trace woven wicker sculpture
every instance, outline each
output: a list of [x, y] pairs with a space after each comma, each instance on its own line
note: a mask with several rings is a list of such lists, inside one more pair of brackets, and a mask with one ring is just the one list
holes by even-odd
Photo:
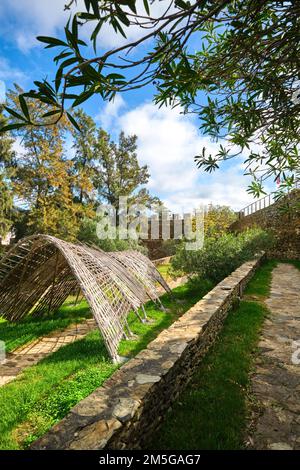
[[0, 315], [11, 321], [17, 321], [29, 314], [34, 315], [41, 315], [57, 310], [75, 289], [80, 290], [89, 303], [92, 313], [101, 332], [109, 354], [115, 362], [119, 360], [117, 350], [120, 341], [126, 330], [130, 334], [127, 318], [129, 312], [133, 310], [141, 320], [145, 321], [146, 315], [143, 320], [137, 311], [149, 299], [160, 302], [156, 287], [159, 282], [167, 292], [171, 290], [149, 259], [140, 253], [133, 251], [107, 253], [92, 247], [70, 243], [48, 235], [35, 235], [23, 239], [13, 246], [0, 261]]

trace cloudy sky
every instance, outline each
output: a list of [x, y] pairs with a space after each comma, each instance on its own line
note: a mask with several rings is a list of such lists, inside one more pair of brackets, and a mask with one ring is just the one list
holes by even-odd
[[[106, 103], [97, 98], [89, 101], [83, 108], [96, 119], [98, 123], [115, 137], [122, 128], [127, 133], [138, 135], [138, 160], [149, 165], [151, 176], [148, 186], [153, 195], [158, 195], [170, 209], [175, 211], [190, 210], [201, 203], [226, 204], [237, 210], [252, 202], [252, 197], [248, 195], [246, 190], [250, 179], [243, 175], [243, 159], [224, 164], [219, 171], [209, 174], [195, 168], [194, 157], [205, 147], [214, 154], [218, 146], [207, 137], [202, 135], [199, 130], [199, 122], [194, 118], [181, 114], [180, 109], [158, 108], [152, 102], [153, 89], [147, 88], [117, 96], [114, 102]], [[62, 29], [68, 18], [68, 14], [63, 9], [66, 0], [0, 0], [0, 82], [0, 93], [4, 83], [8, 89], [15, 81], [25, 89], [31, 87], [34, 80], [53, 76], [52, 52], [44, 50], [43, 46], [35, 39], [37, 35], [62, 35]], [[102, 33], [99, 40], [103, 48], [118, 46], [123, 40], [107, 27]], [[129, 32], [130, 39], [137, 38], [142, 32], [133, 26]], [[162, 6], [157, 2], [157, 14]], [[89, 30], [82, 33], [88, 37]]]

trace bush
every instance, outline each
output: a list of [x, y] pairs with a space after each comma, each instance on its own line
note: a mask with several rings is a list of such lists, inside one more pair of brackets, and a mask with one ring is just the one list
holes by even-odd
[[78, 240], [84, 243], [94, 245], [105, 251], [117, 251], [132, 250], [136, 250], [140, 251], [144, 253], [147, 251], [144, 247], [140, 245], [138, 241], [130, 239], [125, 239], [125, 240], [117, 238], [115, 239], [99, 239], [97, 235], [96, 229], [97, 225], [97, 220], [93, 219], [85, 218], [82, 223], [80, 229], [78, 236]]
[[232, 234], [225, 234], [218, 238], [206, 238], [204, 246], [201, 250], [191, 251], [185, 250], [184, 243], [179, 246], [175, 256], [172, 260], [172, 265], [175, 270], [180, 269], [187, 273], [196, 274], [203, 278], [212, 280], [214, 282], [219, 282], [240, 266], [242, 263], [255, 257], [255, 255], [269, 247], [272, 242], [271, 236], [266, 232], [260, 229], [250, 229], [238, 235]]

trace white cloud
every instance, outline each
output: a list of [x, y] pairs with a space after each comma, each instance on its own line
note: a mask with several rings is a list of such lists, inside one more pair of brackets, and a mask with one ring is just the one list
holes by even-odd
[[[98, 46], [102, 48], [105, 47], [112, 48], [119, 47], [128, 42], [136, 41], [144, 36], [148, 35], [151, 30], [135, 25], [131, 25], [128, 27], [122, 26], [126, 35], [126, 39], [120, 34], [115, 33], [114, 29], [107, 23], [105, 23], [102, 28], [101, 33], [98, 38]], [[169, 10], [170, 1], [156, 1], [150, 6], [151, 18], [159, 18], [168, 8], [168, 15], [175, 11], [175, 7], [173, 4]], [[137, 0], [136, 5], [136, 9], [138, 14], [144, 17], [148, 16], [144, 6], [143, 0]], [[82, 34], [87, 39], [89, 39], [94, 26], [91, 22], [88, 27], [84, 28]], [[126, 9], [131, 12], [129, 8]]]
[[21, 86], [21, 87], [25, 87], [29, 77], [21, 70], [12, 65], [6, 58], [0, 56], [0, 103], [4, 103], [6, 99], [6, 95], [7, 89], [6, 83], [10, 83], [14, 82]]
[[65, 0], [23, 0], [16, 2], [9, 0], [1, 0], [0, 11], [0, 18], [2, 25], [2, 29], [6, 26], [10, 34], [15, 40], [19, 48], [23, 51], [27, 51], [39, 43], [36, 39], [36, 35], [50, 35], [54, 33], [66, 23], [69, 13], [64, 12], [64, 8]]
[[[113, 111], [110, 131], [123, 129], [127, 134], [136, 134], [138, 138], [138, 157], [140, 162], [149, 165], [151, 177], [148, 186], [152, 194], [159, 195], [171, 210], [180, 212], [193, 209], [201, 203], [225, 204], [239, 210], [253, 200], [246, 190], [251, 178], [243, 176], [241, 158], [223, 165], [221, 169], [211, 174], [197, 169], [194, 162], [194, 156], [200, 153], [204, 146], [212, 154], [217, 153], [219, 144], [210, 141], [208, 137], [201, 135], [195, 123], [191, 117], [180, 113], [180, 109], [158, 108], [153, 103], [144, 103], [117, 116], [115, 110], [120, 111], [124, 105], [123, 99]], [[106, 116], [108, 104], [101, 115]]]
[[0, 104], [5, 102], [6, 96], [6, 88], [5, 83], [4, 81], [0, 79]]
[[[68, 0], [22, 0], [18, 1], [6, 0], [1, 0], [0, 7], [0, 29], [9, 33], [23, 52], [28, 52], [31, 48], [40, 44], [36, 39], [36, 35], [52, 35], [58, 33], [65, 25], [70, 15], [70, 11], [64, 11], [64, 7]], [[108, 48], [118, 47], [128, 41], [133, 41], [149, 33], [149, 30], [133, 25], [126, 29], [127, 39], [123, 38], [121, 34], [116, 34], [112, 27], [105, 23], [99, 36], [98, 45], [102, 48]], [[160, 16], [165, 10], [169, 2], [155, 2], [151, 7], [151, 13], [153, 17]], [[89, 39], [91, 33], [95, 26], [93, 23], [89, 23], [81, 29], [81, 34], [84, 39]], [[142, 15], [146, 15], [144, 7], [143, 0], [138, 0], [137, 5], [137, 11]], [[85, 11], [83, 0], [78, 0], [77, 5], [73, 11]]]
[[121, 109], [127, 106], [124, 100], [120, 94], [119, 94], [115, 96], [115, 98], [111, 101], [107, 102], [103, 109], [95, 118], [96, 122], [100, 124], [100, 126], [106, 129], [110, 128], [115, 120], [119, 115]]
[[28, 79], [28, 77], [24, 72], [19, 69], [15, 67], [5, 58], [0, 56], [0, 80], [2, 80], [5, 84], [5, 81], [14, 81], [21, 85], [25, 83]]

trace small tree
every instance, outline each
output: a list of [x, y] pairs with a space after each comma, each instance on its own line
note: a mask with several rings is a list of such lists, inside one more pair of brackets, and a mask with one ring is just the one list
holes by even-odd
[[226, 206], [210, 206], [205, 214], [204, 219], [204, 225], [205, 237], [213, 237], [213, 238], [221, 236], [227, 232], [229, 227], [236, 219], [236, 215], [230, 207]]

